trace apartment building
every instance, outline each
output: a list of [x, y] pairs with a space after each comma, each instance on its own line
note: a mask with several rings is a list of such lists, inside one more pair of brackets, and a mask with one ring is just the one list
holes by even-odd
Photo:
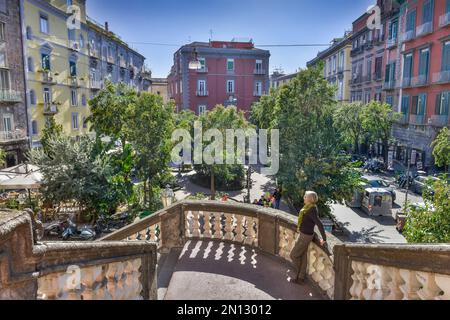
[[169, 102], [168, 91], [168, 82], [167, 78], [150, 78], [150, 86], [149, 84], [148, 92], [158, 95], [162, 97], [165, 103]]
[[140, 54], [131, 48], [117, 35], [110, 30], [108, 22], [103, 25], [91, 18], [87, 17], [88, 39], [87, 45], [89, 57], [89, 83], [91, 91], [91, 97], [95, 96], [98, 90], [102, 89], [106, 80], [116, 83], [121, 82], [138, 91], [147, 91], [149, 86], [149, 78], [144, 66], [145, 57]]
[[277, 89], [282, 86], [289, 83], [293, 79], [298, 75], [298, 72], [293, 73], [289, 74], [284, 74], [283, 72], [275, 71], [271, 74], [270, 79], [270, 88], [273, 89]]
[[387, 26], [387, 23], [393, 15], [397, 14], [399, 5], [397, 0], [377, 0], [377, 4], [381, 11], [381, 25], [374, 28], [369, 28], [369, 14], [365, 13], [353, 22], [352, 49], [350, 54], [352, 61], [352, 76], [350, 82], [350, 101], [360, 101], [367, 104], [370, 100], [383, 101], [383, 90], [391, 90], [392, 84], [383, 84], [383, 67], [386, 63], [383, 58], [385, 53], [385, 40], [395, 42], [397, 38], [394, 25]]
[[351, 79], [351, 60], [350, 53], [352, 48], [351, 33], [347, 32], [342, 38], [333, 39], [329, 48], [323, 51], [319, 52], [315, 58], [307, 63], [308, 67], [314, 66], [320, 61], [324, 61], [324, 78], [331, 84], [336, 86], [335, 101], [347, 102], [350, 101], [350, 87], [349, 82]]
[[6, 167], [13, 166], [25, 160], [25, 154], [29, 145], [27, 131], [28, 127], [25, 91], [23, 48], [21, 25], [20, 4], [20, 0], [0, 0], [0, 118], [0, 146], [6, 153]]
[[403, 23], [401, 27], [402, 37], [402, 46], [401, 57], [402, 63], [400, 101], [397, 111], [401, 112], [403, 116], [401, 120], [394, 128], [394, 137], [397, 141], [395, 152], [396, 158], [406, 164], [407, 160], [407, 154], [413, 153], [411, 161], [413, 165], [417, 165], [419, 169], [433, 165], [431, 144], [442, 127], [450, 125], [449, 118], [450, 90], [450, 0], [420, 0], [412, 1], [403, 1], [402, 8]]
[[[174, 100], [178, 110], [189, 109], [199, 114], [206, 112], [219, 104], [227, 106], [233, 105], [248, 114], [253, 103], [259, 100], [262, 95], [268, 93], [270, 84], [269, 77], [269, 64], [270, 52], [256, 48], [251, 40], [233, 40], [228, 41], [193, 42], [180, 48], [174, 55], [174, 63], [168, 78], [168, 85], [169, 97]], [[192, 69], [188, 68], [192, 61], [198, 62], [201, 68]]]
[[40, 146], [40, 137], [48, 117], [54, 117], [57, 123], [62, 124], [65, 133], [75, 138], [90, 133], [86, 120], [90, 114], [88, 102], [104, 85], [106, 78], [115, 83], [122, 82], [137, 90], [148, 90], [150, 74], [144, 68], [144, 57], [130, 47], [117, 35], [109, 30], [108, 23], [101, 25], [88, 17], [86, 11], [86, 0], [20, 0], [22, 4], [22, 25], [25, 56], [27, 95], [30, 117], [29, 133], [34, 147]]

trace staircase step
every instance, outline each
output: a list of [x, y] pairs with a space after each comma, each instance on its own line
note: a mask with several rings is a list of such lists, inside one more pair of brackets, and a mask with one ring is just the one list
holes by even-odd
[[162, 254], [158, 254], [157, 275], [157, 292], [158, 300], [164, 300], [170, 282], [175, 269], [177, 265], [180, 254], [183, 249], [173, 249], [168, 253]]

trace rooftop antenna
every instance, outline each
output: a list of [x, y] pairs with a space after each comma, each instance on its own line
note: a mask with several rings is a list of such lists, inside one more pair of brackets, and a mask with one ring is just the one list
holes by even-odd
[[210, 29], [210, 41], [214, 40], [213, 39], [213, 31], [214, 30]]

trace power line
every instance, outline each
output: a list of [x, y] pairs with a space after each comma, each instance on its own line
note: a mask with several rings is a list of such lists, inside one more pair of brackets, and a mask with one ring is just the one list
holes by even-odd
[[[267, 44], [255, 45], [258, 47], [323, 47], [327, 47], [331, 45], [329, 44], [311, 44], [305, 43], [307, 44]], [[145, 42], [134, 42], [128, 41], [129, 44], [151, 45], [156, 46], [163, 46], [180, 47], [184, 45], [182, 44], [173, 44], [165, 43]]]

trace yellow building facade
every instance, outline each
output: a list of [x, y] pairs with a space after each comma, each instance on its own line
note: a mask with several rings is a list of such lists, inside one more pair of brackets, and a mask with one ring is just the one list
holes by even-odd
[[[23, 0], [23, 21], [25, 56], [26, 64], [25, 68], [27, 89], [27, 96], [30, 119], [30, 134], [33, 146], [39, 146], [41, 134], [46, 122], [49, 117], [54, 117], [57, 123], [63, 125], [64, 132], [72, 137], [76, 137], [89, 132], [85, 120], [89, 115], [88, 100], [90, 96], [89, 83], [89, 61], [87, 39], [85, 0], [51, 0], [47, 1], [37, 0]], [[81, 9], [68, 14], [67, 10], [71, 3]], [[76, 20], [80, 20], [81, 23], [77, 25]]]
[[351, 77], [352, 59], [350, 54], [352, 49], [351, 34], [347, 32], [343, 38], [334, 39], [330, 47], [327, 49], [318, 53], [317, 57], [307, 63], [308, 66], [315, 66], [319, 61], [323, 61], [324, 65], [324, 71], [323, 69], [324, 78], [328, 80], [328, 82], [335, 85], [337, 89], [335, 95], [335, 100], [342, 102], [350, 102], [350, 85]]

